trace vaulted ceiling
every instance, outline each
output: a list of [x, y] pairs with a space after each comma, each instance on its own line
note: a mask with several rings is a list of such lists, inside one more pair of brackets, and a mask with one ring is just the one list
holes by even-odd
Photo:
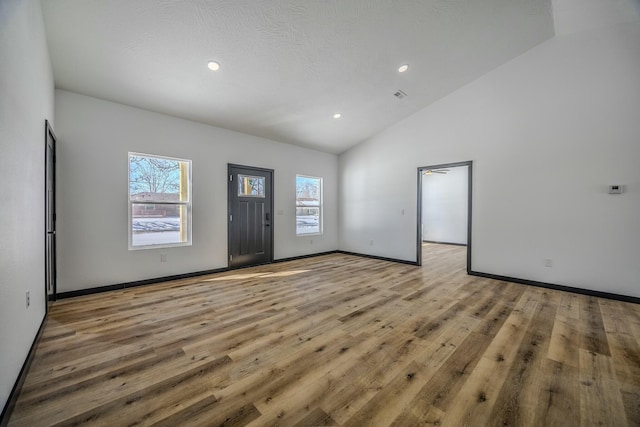
[[[338, 154], [395, 123], [554, 35], [554, 24], [549, 0], [157, 0], [42, 0], [56, 87], [92, 96], [292, 144]], [[208, 70], [207, 63], [212, 60], [220, 63], [219, 71]], [[410, 66], [403, 74], [397, 70], [404, 63]], [[401, 90], [405, 97], [393, 96]]]

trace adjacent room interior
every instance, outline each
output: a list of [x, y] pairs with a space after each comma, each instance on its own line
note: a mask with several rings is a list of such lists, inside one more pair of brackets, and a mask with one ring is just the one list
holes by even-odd
[[[454, 245], [462, 247], [455, 251], [465, 256], [467, 272], [471, 273], [472, 262], [470, 245], [472, 230], [470, 219], [472, 208], [472, 161], [458, 163], [422, 167], [418, 168], [418, 215], [419, 220], [418, 233], [418, 262], [424, 266], [425, 253], [439, 253], [443, 248], [439, 245]], [[436, 256], [436, 263], [441, 258]]]
[[0, 425], [381, 425], [639, 425], [640, 419], [640, 119], [640, 0], [485, 0], [470, 2], [358, 0], [335, 2], [185, 0], [181, 1], [1, 0], [0, 9], [0, 198], [4, 206], [0, 227]]

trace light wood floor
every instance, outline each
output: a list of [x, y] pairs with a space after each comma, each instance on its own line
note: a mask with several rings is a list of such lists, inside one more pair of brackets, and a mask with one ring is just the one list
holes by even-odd
[[337, 254], [60, 301], [54, 305], [10, 424], [14, 426], [87, 425], [121, 426], [138, 425], [189, 426], [231, 425], [458, 426], [507, 426], [640, 425], [640, 306], [631, 304], [467, 276], [465, 272], [465, 247], [426, 245], [424, 268]]

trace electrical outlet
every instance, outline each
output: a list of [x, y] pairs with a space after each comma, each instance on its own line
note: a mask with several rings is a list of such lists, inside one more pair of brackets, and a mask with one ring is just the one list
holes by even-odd
[[553, 260], [551, 259], [544, 259], [544, 266], [547, 267], [553, 267]]
[[310, 239], [310, 243], [312, 246], [313, 242], [313, 239]]
[[374, 240], [370, 240], [370, 246], [373, 246], [374, 244]]
[[164, 263], [167, 262], [167, 255], [165, 254], [161, 254], [160, 257], [160, 262]]
[[29, 308], [30, 304], [30, 291], [26, 291], [26, 308]]

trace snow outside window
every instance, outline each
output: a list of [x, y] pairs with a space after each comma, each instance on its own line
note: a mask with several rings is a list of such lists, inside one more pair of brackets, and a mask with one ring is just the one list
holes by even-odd
[[129, 153], [129, 250], [138, 249], [178, 246], [191, 245], [191, 161], [188, 160], [135, 153]]
[[296, 235], [322, 234], [322, 178], [300, 175], [296, 175]]

